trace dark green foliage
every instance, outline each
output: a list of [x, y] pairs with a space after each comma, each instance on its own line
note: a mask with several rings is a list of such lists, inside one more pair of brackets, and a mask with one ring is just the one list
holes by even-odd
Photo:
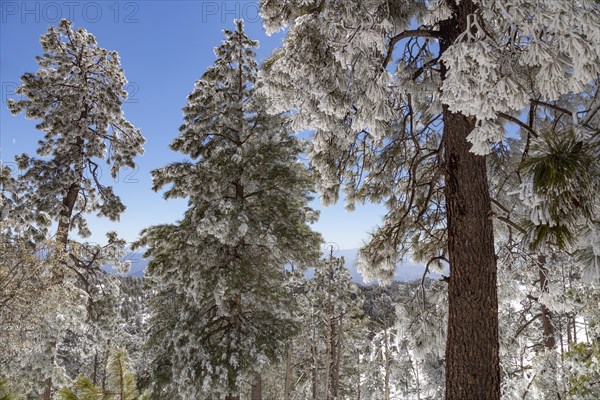
[[543, 215], [539, 223], [526, 223], [525, 229], [530, 233], [530, 246], [532, 250], [538, 249], [546, 243], [555, 245], [563, 249], [573, 244], [577, 233], [576, 223], [582, 218], [591, 220], [594, 216], [598, 185], [596, 177], [598, 163], [595, 157], [595, 147], [591, 144], [582, 142], [573, 131], [562, 132], [548, 131], [532, 143], [531, 152], [522, 162], [521, 169], [532, 181], [534, 193], [543, 199], [539, 207], [539, 212]]
[[153, 393], [157, 398], [214, 399], [238, 395], [246, 381], [266, 365], [282, 356], [283, 344], [295, 330], [293, 318], [294, 299], [287, 287], [288, 275], [285, 264], [305, 265], [317, 260], [320, 236], [311, 230], [309, 225], [318, 216], [309, 206], [313, 181], [298, 156], [304, 149], [304, 143], [292, 135], [289, 120], [285, 114], [271, 115], [267, 113], [268, 101], [256, 92], [258, 65], [255, 59], [256, 42], [246, 35], [241, 21], [236, 21], [236, 30], [224, 30], [225, 40], [215, 49], [216, 61], [196, 83], [184, 109], [184, 123], [170, 148], [191, 157], [190, 161], [172, 163], [153, 172], [154, 190], [164, 189], [165, 198], [187, 198], [189, 206], [180, 222], [147, 228], [136, 245], [148, 248], [146, 256], [152, 258], [147, 273], [152, 294], [149, 339], [150, 377], [143, 379], [151, 382]]

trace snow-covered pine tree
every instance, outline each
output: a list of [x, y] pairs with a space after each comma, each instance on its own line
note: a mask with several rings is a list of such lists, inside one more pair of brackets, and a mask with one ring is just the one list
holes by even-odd
[[[443, 383], [444, 373], [444, 347], [446, 335], [447, 305], [447, 293], [444, 282], [436, 281], [409, 282], [401, 286], [402, 290], [397, 297], [397, 320], [396, 331], [400, 358], [405, 364], [403, 370], [407, 370], [407, 374], [397, 371], [391, 371], [402, 376], [393, 382], [402, 397], [425, 399], [439, 399], [443, 397], [444, 389]], [[400, 388], [401, 382], [406, 387]]]
[[[329, 257], [316, 267], [314, 277], [305, 284], [306, 303], [303, 304], [303, 326], [301, 335], [308, 340], [308, 347], [297, 349], [300, 359], [294, 363], [304, 362], [305, 367], [297, 372], [297, 382], [310, 381], [312, 399], [322, 399], [329, 400], [343, 398], [352, 398], [356, 396], [358, 386], [355, 381], [359, 375], [356, 366], [357, 352], [366, 341], [366, 331], [364, 327], [363, 298], [344, 263], [344, 258], [334, 257], [332, 248]], [[296, 398], [309, 398], [301, 393], [296, 393]]]
[[[84, 320], [76, 314], [85, 314], [85, 310], [81, 305], [86, 301], [77, 290], [65, 285], [56, 285], [52, 278], [52, 264], [61, 261], [48, 256], [48, 248], [52, 248], [52, 244], [47, 242], [34, 244], [11, 232], [11, 226], [3, 220], [0, 225], [0, 308], [0, 379], [8, 378], [14, 390], [22, 395], [31, 397], [39, 394], [40, 387], [33, 384], [42, 382], [55, 366], [47, 360], [46, 354], [48, 342], [40, 339], [52, 337], [56, 330], [76, 329]], [[62, 318], [58, 321], [55, 313], [60, 313]]]
[[82, 28], [74, 29], [71, 22], [62, 19], [57, 28], [51, 27], [40, 39], [44, 55], [36, 58], [40, 69], [35, 73], [23, 74], [21, 85], [15, 91], [24, 98], [19, 100], [9, 99], [8, 106], [14, 115], [24, 111], [27, 118], [41, 120], [36, 128], [44, 132], [44, 138], [39, 141], [38, 158], [23, 154], [16, 158], [20, 174], [20, 180], [27, 183], [27, 190], [20, 208], [14, 211], [22, 213], [23, 222], [34, 222], [45, 231], [53, 220], [58, 222], [56, 240], [66, 248], [70, 230], [77, 226], [79, 235], [86, 237], [90, 235], [84, 214], [95, 212], [112, 220], [117, 220], [125, 207], [110, 187], [101, 183], [101, 168], [98, 162], [103, 161], [110, 165], [110, 175], [115, 179], [121, 167], [135, 168], [134, 158], [142, 153], [145, 140], [138, 129], [125, 119], [121, 107], [127, 96], [125, 89], [127, 81], [121, 68], [118, 53], [99, 47], [94, 36]]
[[[311, 342], [316, 348], [318, 358], [316, 365], [310, 365], [319, 369], [317, 382], [310, 382], [317, 385], [318, 391], [317, 399], [332, 400], [343, 398], [354, 398], [357, 394], [357, 385], [355, 381], [359, 375], [356, 369], [356, 354], [365, 340], [366, 329], [364, 329], [363, 313], [362, 309], [363, 299], [346, 266], [343, 258], [334, 257], [332, 249], [329, 257], [316, 268], [314, 277], [306, 283], [307, 297], [310, 302], [307, 318], [308, 323], [311, 318], [317, 326], [308, 325], [303, 336], [311, 337], [311, 330], [315, 330], [318, 336], [314, 342], [315, 338], [311, 338]], [[310, 354], [306, 349], [305, 353]]]
[[344, 265], [343, 258], [334, 257], [329, 248], [330, 256], [314, 265], [314, 276], [306, 280], [302, 274], [298, 274], [292, 284], [298, 307], [296, 318], [299, 328], [297, 334], [291, 338], [286, 347], [286, 357], [278, 364], [271, 365], [265, 373], [265, 398], [281, 398], [285, 400], [321, 399], [325, 400], [355, 398], [359, 396], [360, 378], [360, 368], [357, 363], [358, 357], [368, 340], [364, 314], [362, 307], [364, 298], [358, 286], [353, 282], [348, 270]]
[[[563, 361], [565, 352], [576, 341], [587, 341], [583, 334], [582, 296], [572, 294], [587, 284], [580, 274], [581, 267], [572, 256], [580, 252], [583, 242], [589, 237], [586, 231], [596, 217], [599, 187], [598, 166], [593, 154], [600, 150], [593, 140], [578, 143], [574, 139], [571, 118], [564, 113], [564, 107], [576, 109], [589, 109], [589, 95], [574, 95], [560, 101], [552, 111], [538, 110], [540, 114], [536, 119], [528, 118], [528, 125], [538, 137], [513, 137], [505, 141], [488, 160], [491, 189], [496, 218], [495, 235], [498, 258], [499, 280], [501, 359], [504, 373], [503, 396], [509, 399], [531, 396], [535, 398], [555, 399], [567, 397], [568, 381]], [[526, 205], [515, 193], [526, 194]]]
[[168, 165], [153, 172], [155, 191], [167, 187], [165, 198], [188, 198], [189, 206], [181, 221], [170, 225], [155, 226], [145, 230], [136, 245], [149, 247], [146, 256], [153, 258], [146, 273], [151, 285], [153, 314], [150, 325], [150, 338], [154, 397], [177, 399], [237, 399], [243, 385], [247, 385], [269, 360], [279, 358], [285, 350], [285, 341], [295, 330], [292, 318], [293, 300], [285, 285], [286, 275], [285, 265], [290, 262], [301, 265], [314, 262], [319, 256], [320, 236], [312, 231], [308, 224], [316, 220], [317, 214], [307, 206], [311, 198], [312, 181], [303, 162], [298, 158], [303, 148], [302, 142], [293, 136], [286, 115], [268, 115], [266, 99], [257, 95], [255, 90], [258, 67], [255, 57], [256, 42], [245, 35], [242, 21], [237, 20], [235, 30], [224, 30], [225, 40], [215, 50], [217, 59], [196, 83], [184, 109], [184, 123], [170, 148], [189, 156], [192, 160]]
[[[320, 190], [333, 202], [342, 186], [350, 205], [360, 200], [385, 201], [389, 209], [382, 225], [361, 252], [363, 269], [371, 276], [391, 279], [397, 262], [411, 242], [427, 259], [448, 258], [450, 265], [448, 334], [446, 352], [446, 399], [486, 398], [500, 399], [500, 382], [496, 283], [497, 276], [485, 155], [505, 136], [504, 124], [507, 120], [520, 126], [525, 137], [537, 135], [535, 127], [521, 120], [525, 118], [539, 119], [542, 114], [556, 109], [556, 102], [573, 93], [585, 92], [587, 85], [596, 80], [600, 71], [600, 15], [597, 2], [585, 0], [574, 2], [506, 0], [359, 1], [328, 1], [262, 0], [260, 9], [268, 32], [290, 27], [284, 44], [265, 65], [266, 87], [277, 112], [295, 109], [294, 128], [316, 130], [311, 157], [322, 178]], [[588, 128], [597, 107], [567, 109], [565, 116], [581, 138], [599, 136]], [[435, 245], [424, 250], [422, 243]]]
[[[127, 96], [125, 89], [126, 81], [117, 52], [99, 47], [94, 36], [82, 28], [74, 29], [72, 23], [63, 18], [56, 28], [51, 26], [40, 40], [44, 55], [35, 58], [39, 67], [37, 73], [25, 73], [16, 93], [22, 96], [20, 100], [9, 99], [8, 106], [13, 114], [25, 112], [25, 117], [40, 120], [36, 128], [44, 132], [44, 138], [38, 141], [37, 158], [24, 153], [15, 158], [20, 171], [17, 200], [13, 206], [13, 229], [19, 230], [34, 238], [45, 237], [53, 221], [58, 225], [55, 239], [58, 252], [68, 252], [63, 261], [52, 264], [52, 272], [56, 285], [70, 285], [74, 283], [89, 294], [94, 291], [93, 273], [105, 262], [119, 263], [123, 251], [124, 241], [118, 239], [114, 233], [109, 233], [107, 246], [92, 246], [69, 241], [69, 231], [76, 227], [80, 236], [85, 237], [90, 235], [85, 215], [96, 211], [98, 216], [117, 221], [125, 207], [111, 187], [102, 183], [100, 162], [110, 163], [110, 174], [114, 179], [122, 167], [135, 168], [134, 158], [142, 153], [145, 140], [138, 129], [125, 119], [121, 107]], [[54, 353], [62, 330], [57, 328], [55, 337], [48, 338], [50, 358], [55, 361]], [[49, 376], [46, 380], [43, 399], [50, 400], [53, 379]], [[90, 300], [88, 309], [94, 304]]]
[[584, 340], [580, 339], [579, 343], [572, 343], [569, 347], [569, 351], [565, 353], [564, 362], [565, 372], [568, 377], [569, 396], [573, 399], [595, 399], [600, 398], [600, 365], [598, 361], [600, 357], [600, 310], [598, 306], [600, 302], [600, 292], [597, 286], [590, 287], [589, 282], [584, 282], [584, 284], [571, 291], [573, 299], [581, 306], [581, 311], [577, 318], [584, 328], [579, 330], [584, 335]]
[[367, 399], [373, 399], [380, 398], [386, 400], [390, 400], [392, 395], [392, 385], [399, 385], [401, 380], [391, 378], [394, 371], [401, 373], [407, 381], [412, 378], [411, 371], [398, 363], [399, 357], [398, 340], [395, 327], [395, 305], [392, 299], [384, 290], [388, 288], [378, 287], [372, 291], [369, 287], [369, 294], [374, 296], [365, 301], [365, 308], [371, 318], [368, 335], [370, 341], [366, 350], [361, 356], [367, 360], [362, 362], [362, 370], [364, 377], [361, 381], [362, 396]]

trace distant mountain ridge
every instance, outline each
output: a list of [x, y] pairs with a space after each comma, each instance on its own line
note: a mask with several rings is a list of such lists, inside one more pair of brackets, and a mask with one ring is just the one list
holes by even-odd
[[[408, 282], [422, 279], [424, 271], [424, 265], [420, 264], [415, 264], [409, 261], [404, 261], [397, 264], [395, 281]], [[123, 259], [131, 261], [131, 268], [127, 275], [139, 277], [143, 277], [150, 260], [143, 257], [145, 249], [127, 250], [127, 254]], [[346, 267], [349, 271], [355, 283], [364, 284], [363, 278], [357, 269], [357, 258], [359, 249], [346, 249], [334, 251], [334, 257], [343, 257]], [[448, 270], [446, 269], [441, 273], [430, 271], [428, 277], [431, 279], [441, 279], [442, 275], [448, 275]], [[103, 267], [103, 270], [112, 273], [117, 273], [111, 266], [108, 265]], [[310, 278], [314, 273], [313, 269], [309, 269], [306, 274], [306, 278]]]
[[[404, 282], [408, 282], [422, 279], [425, 268], [423, 264], [415, 264], [409, 261], [400, 261], [396, 267], [396, 272], [395, 281]], [[353, 282], [361, 284], [365, 284], [362, 277], [357, 268], [357, 261], [359, 249], [346, 249], [334, 251], [334, 257], [343, 257], [346, 268], [348, 269], [352, 277]], [[440, 273], [431, 270], [428, 276], [431, 279], [441, 279], [442, 275], [448, 275], [448, 271], [447, 269]]]
[[[131, 261], [131, 266], [129, 271], [126, 275], [138, 277], [143, 277], [150, 260], [143, 257], [143, 255], [146, 251], [146, 249], [142, 249], [134, 250], [126, 249], [126, 255], [123, 259], [123, 261]], [[107, 272], [116, 274], [118, 272], [110, 265], [106, 265], [101, 268]]]

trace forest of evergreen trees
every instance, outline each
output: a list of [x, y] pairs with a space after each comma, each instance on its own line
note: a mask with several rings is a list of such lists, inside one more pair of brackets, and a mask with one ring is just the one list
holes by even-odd
[[[126, 206], [101, 171], [104, 166], [113, 178], [143, 155], [146, 137], [123, 113], [127, 81], [117, 52], [102, 48], [92, 33], [64, 19], [43, 33], [37, 71], [24, 73], [16, 97], [7, 102], [12, 114], [37, 121], [37, 151], [15, 157], [19, 174], [0, 164], [0, 400], [178, 400], [398, 400], [599, 399], [600, 393], [600, 8], [596, 0], [416, 0], [390, 1], [261, 0], [260, 10], [266, 32], [286, 30], [284, 43], [260, 64], [256, 57], [258, 42], [247, 36], [242, 19], [233, 21], [214, 51], [214, 62], [189, 89], [179, 131], [168, 147], [183, 159], [152, 170], [153, 191], [162, 192], [165, 200], [184, 199], [188, 206], [179, 220], [145, 228], [134, 243], [128, 243], [116, 232], [109, 232], [103, 245], [83, 241], [90, 236], [89, 215], [118, 221]], [[348, 209], [365, 202], [385, 204], [387, 212], [358, 254], [357, 266], [367, 284], [354, 283], [342, 257], [312, 228], [320, 215], [309, 204], [317, 196], [325, 205], [337, 202], [342, 194]], [[424, 266], [422, 280], [395, 282], [399, 261], [406, 257]], [[150, 261], [142, 277], [129, 276], [126, 252], [130, 245]], [[308, 141], [295, 133], [310, 131]]]

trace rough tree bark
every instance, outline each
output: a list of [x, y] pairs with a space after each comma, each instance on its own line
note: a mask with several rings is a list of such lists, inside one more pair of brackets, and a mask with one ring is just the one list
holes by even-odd
[[[446, 400], [500, 400], [500, 380], [498, 326], [497, 274], [490, 200], [485, 157], [476, 155], [469, 151], [471, 146], [466, 137], [474, 128], [475, 119], [443, 108], [444, 125], [443, 136], [445, 159], [445, 189], [450, 267], [450, 277], [448, 283], [449, 310], [446, 355]], [[478, 12], [475, 4], [469, 0], [461, 0], [458, 5], [452, 2], [453, 17], [440, 23], [441, 42], [440, 49], [443, 53], [467, 27], [467, 16]], [[442, 78], [447, 71], [442, 65]]]
[[466, 137], [474, 127], [473, 121], [464, 116], [445, 111], [444, 135], [447, 169], [445, 187], [447, 209], [448, 247], [450, 258], [450, 274], [448, 292], [449, 306], [446, 357], [446, 400], [476, 400], [480, 399], [495, 400], [500, 398], [499, 344], [498, 335], [497, 271], [493, 242], [492, 222], [489, 217], [491, 209], [487, 183], [485, 158], [470, 153]]

